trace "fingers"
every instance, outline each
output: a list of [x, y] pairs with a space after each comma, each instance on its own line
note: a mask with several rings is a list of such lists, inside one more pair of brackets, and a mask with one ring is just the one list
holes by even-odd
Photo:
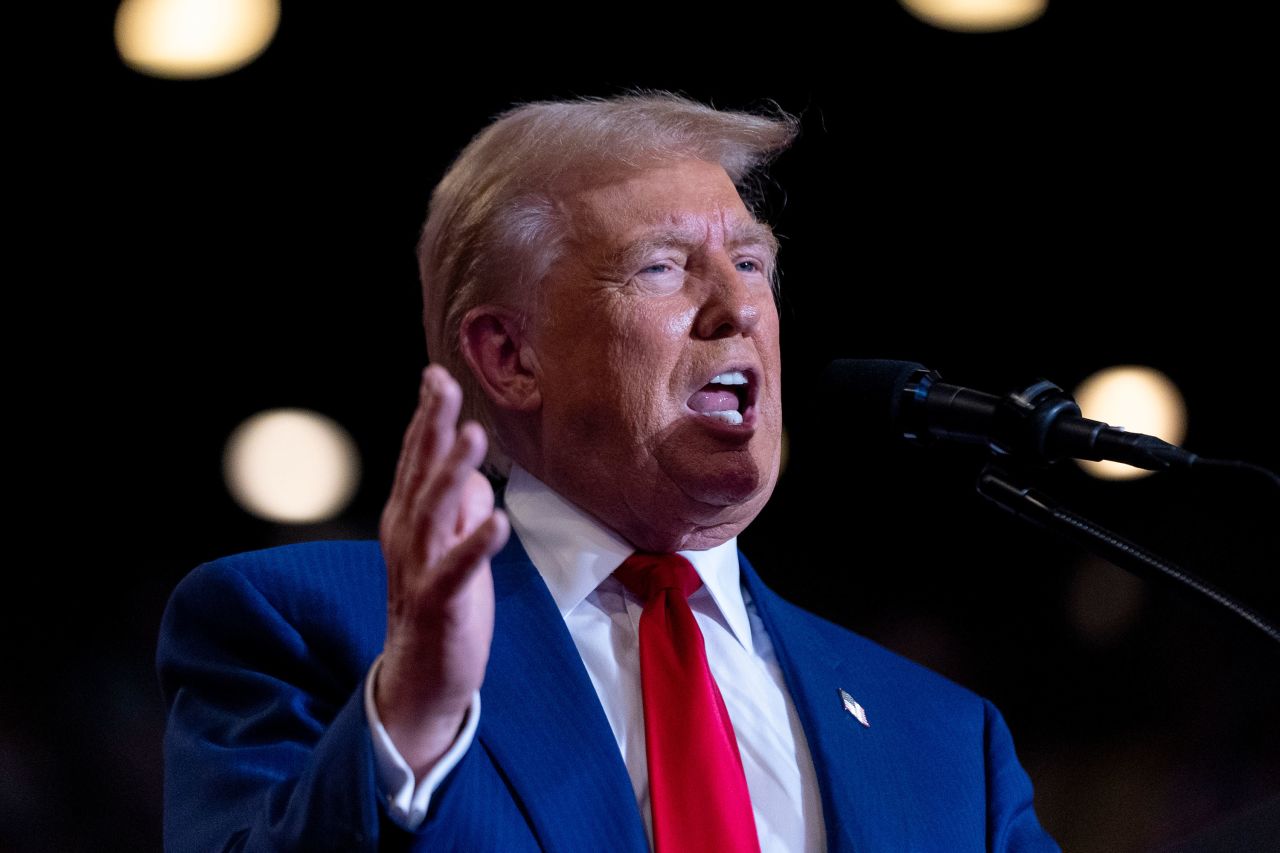
[[461, 406], [461, 388], [443, 367], [432, 364], [423, 371], [419, 403], [404, 437], [392, 491], [392, 500], [409, 500], [454, 444], [456, 423]]
[[[475, 422], [468, 422], [459, 429], [450, 451], [420, 488], [413, 505], [412, 516], [425, 522], [419, 528], [438, 541], [428, 543], [428, 553], [433, 557], [452, 544], [451, 540], [467, 530], [462, 521], [464, 496], [476, 487], [473, 477], [478, 476], [477, 469], [483, 460], [487, 449], [487, 442], [483, 429]], [[438, 535], [444, 531], [453, 534], [445, 541]], [[486, 480], [484, 488], [489, 488]]]
[[461, 388], [445, 369], [433, 364], [424, 370], [419, 403], [404, 437], [391, 498], [384, 518], [391, 526], [383, 536], [398, 541], [409, 550], [399, 552], [433, 576], [434, 594], [448, 596], [506, 543], [510, 526], [505, 514], [494, 510], [493, 490], [478, 470], [488, 449], [484, 429], [474, 421], [456, 426], [461, 406]]
[[493, 488], [483, 474], [473, 470], [469, 475], [463, 489], [457, 519], [457, 525], [454, 532], [458, 538], [466, 536], [487, 518], [493, 512], [495, 501]]
[[496, 509], [481, 524], [451, 550], [441, 562], [435, 588], [445, 598], [452, 596], [458, 588], [465, 584], [479, 568], [487, 563], [506, 544], [510, 531], [510, 523], [504, 511]]
[[[457, 423], [461, 406], [461, 387], [442, 367], [434, 365], [429, 369], [437, 373], [432, 379], [430, 404], [427, 408], [424, 440], [419, 446], [419, 468], [411, 472], [418, 480], [431, 474], [453, 447], [456, 437]], [[416, 480], [410, 480], [411, 487], [416, 487]]]

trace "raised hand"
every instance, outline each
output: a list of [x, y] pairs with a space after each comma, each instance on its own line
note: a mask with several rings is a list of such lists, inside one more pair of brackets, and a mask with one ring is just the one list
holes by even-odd
[[494, 508], [494, 494], [486, 478], [478, 470], [488, 447], [483, 429], [473, 421], [457, 426], [462, 396], [458, 383], [439, 365], [424, 370], [419, 403], [404, 438], [392, 492], [381, 517], [380, 540], [388, 572], [388, 620], [383, 656], [374, 691], [378, 714], [397, 749], [421, 779], [454, 742], [474, 692], [482, 683], [493, 633], [494, 601], [489, 559], [506, 543], [510, 526], [504, 513]]

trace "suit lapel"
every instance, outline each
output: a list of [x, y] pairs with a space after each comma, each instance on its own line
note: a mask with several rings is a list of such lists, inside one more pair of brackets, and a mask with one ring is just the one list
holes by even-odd
[[492, 562], [495, 591], [495, 633], [481, 694], [482, 706], [478, 736], [513, 789], [543, 849], [577, 851], [594, 849], [649, 851], [645, 829], [618, 746], [585, 667], [547, 587], [513, 533], [507, 546]]
[[870, 728], [862, 726], [844, 707], [838, 691], [843, 687], [855, 697], [859, 696], [856, 663], [847, 665], [836, 650], [824, 644], [813, 624], [805, 624], [814, 619], [781, 599], [764, 585], [744, 556], [740, 556], [741, 575], [772, 642], [788, 688], [794, 700], [811, 753], [821, 792], [828, 847], [832, 851], [883, 849], [908, 849], [910, 835], [896, 797], [908, 782], [899, 775], [885, 740], [877, 731], [875, 719], [877, 708], [868, 709]]

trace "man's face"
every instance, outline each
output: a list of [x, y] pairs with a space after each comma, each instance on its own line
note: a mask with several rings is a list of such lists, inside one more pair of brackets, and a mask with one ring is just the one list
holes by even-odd
[[782, 422], [778, 317], [770, 286], [775, 245], [770, 231], [751, 216], [724, 170], [717, 164], [692, 160], [597, 181], [565, 199], [571, 237], [560, 261], [553, 266], [533, 309], [528, 339], [542, 396], [540, 446], [533, 473], [642, 549], [707, 548], [738, 534], [763, 508], [777, 480]]

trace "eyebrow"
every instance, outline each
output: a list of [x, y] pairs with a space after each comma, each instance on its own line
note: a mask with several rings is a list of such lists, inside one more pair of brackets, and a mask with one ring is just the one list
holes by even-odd
[[[665, 249], [691, 250], [705, 242], [705, 231], [699, 227], [678, 225], [656, 230], [628, 243], [609, 255], [606, 261], [610, 267], [620, 270], [628, 270], [642, 261], [653, 252]], [[757, 246], [765, 250], [769, 267], [773, 264], [778, 248], [778, 242], [771, 229], [763, 223], [753, 220], [738, 222], [730, 226], [725, 242], [728, 248], [739, 248], [745, 246]]]

